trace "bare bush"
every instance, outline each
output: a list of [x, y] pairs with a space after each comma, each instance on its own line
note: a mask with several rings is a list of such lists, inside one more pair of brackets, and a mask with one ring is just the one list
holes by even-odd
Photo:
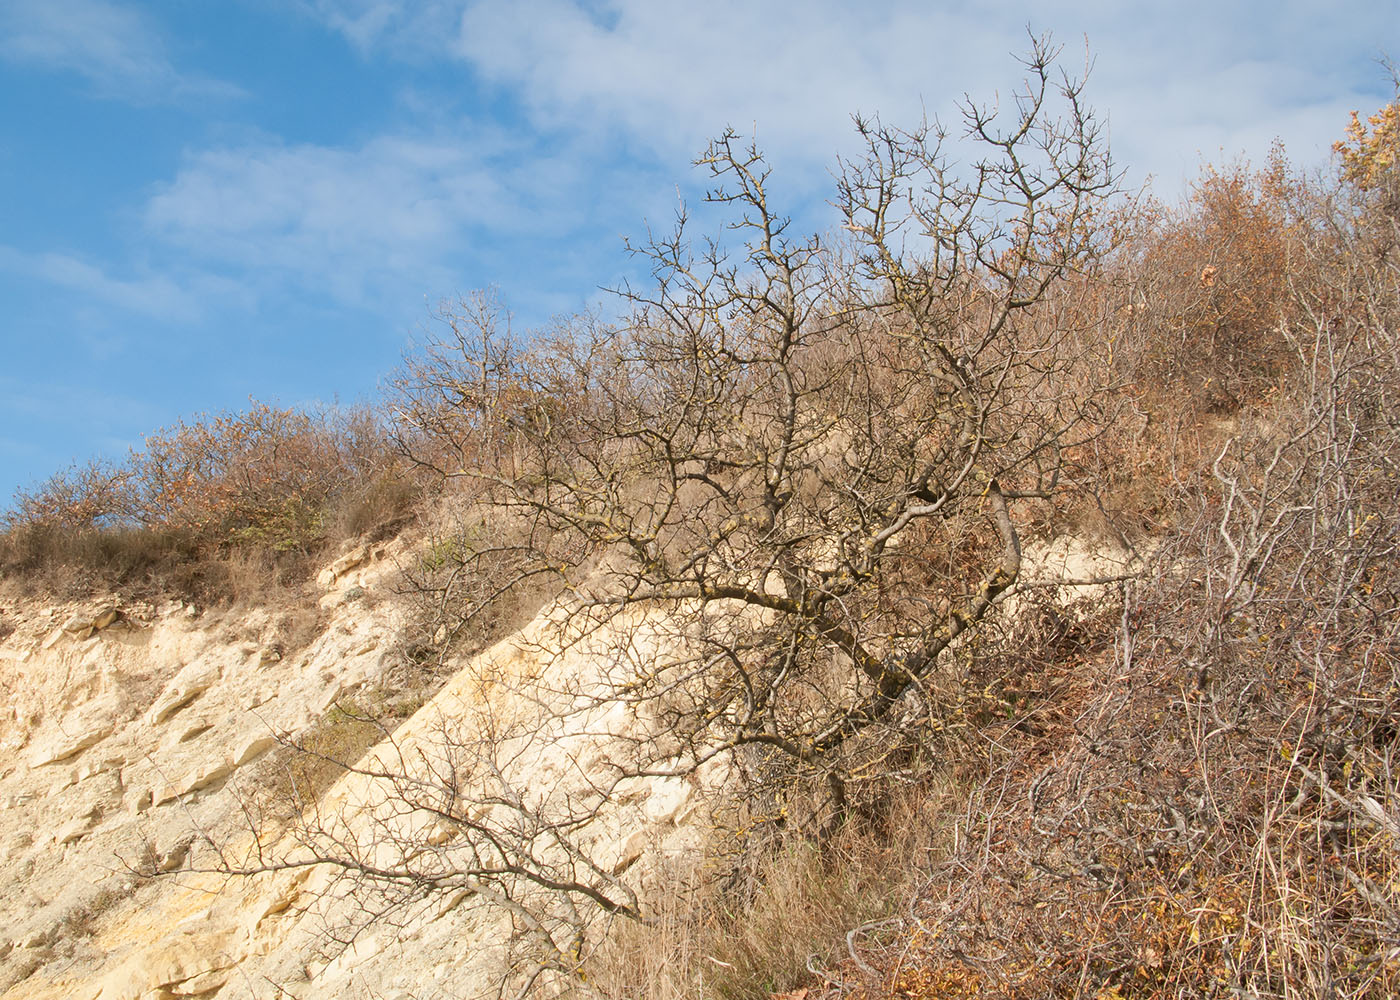
[[0, 566], [8, 573], [61, 590], [160, 582], [155, 585], [207, 598], [247, 597], [249, 588], [238, 585], [250, 563], [258, 563], [264, 577], [303, 578], [325, 544], [358, 535], [397, 530], [421, 493], [419, 485], [407, 475], [378, 415], [363, 407], [314, 414], [256, 403], [241, 413], [213, 415], [155, 432], [120, 464], [94, 462], [61, 472], [32, 490], [19, 492], [0, 536]]
[[[612, 326], [587, 317], [535, 342], [515, 338], [491, 302], [478, 299], [408, 366], [397, 388], [401, 444], [419, 464], [457, 482], [475, 505], [469, 531], [432, 540], [419, 576], [444, 644], [519, 591], [562, 595], [528, 638], [475, 659], [440, 698], [457, 699], [438, 732], [391, 740], [361, 763], [343, 762], [374, 836], [352, 831], [352, 812], [312, 806], [287, 860], [259, 857], [233, 871], [318, 863], [344, 873], [345, 891], [366, 900], [350, 926], [459, 892], [491, 902], [513, 922], [499, 988], [527, 992], [545, 973], [587, 990], [581, 971], [599, 918], [648, 919], [638, 882], [599, 833], [638, 781], [727, 786], [739, 799], [710, 806], [777, 841], [791, 833], [825, 842], [879, 798], [881, 782], [912, 778], [945, 671], [1020, 576], [1022, 540], [1082, 487], [1078, 476], [1111, 402], [1092, 328], [1103, 318], [1065, 289], [1092, 271], [1099, 251], [1094, 214], [1114, 184], [1098, 124], [1081, 102], [1081, 84], [1056, 71], [1048, 44], [1034, 45], [1024, 87], [1005, 114], [969, 103], [961, 127], [973, 155], [952, 165], [940, 125], [902, 129], [858, 119], [864, 157], [841, 164], [837, 198], [846, 234], [832, 243], [795, 235], [769, 196], [769, 167], [755, 148], [726, 132], [699, 159], [742, 247], [690, 240], [688, 219], [635, 249], [652, 267], [652, 285], [621, 290], [630, 315]], [[519, 663], [519, 644], [529, 643], [535, 666]]]
[[1374, 233], [1385, 229], [1384, 203], [1352, 188], [1299, 183], [1289, 201], [1301, 222], [1290, 251], [1286, 310], [1273, 334], [1291, 357], [1277, 394], [1240, 412], [1201, 464], [1177, 466], [1154, 572], [1125, 584], [1113, 655], [1097, 655], [1062, 692], [1040, 701], [1032, 730], [978, 728], [994, 766], [967, 803], [965, 846], [906, 915], [871, 993], [950, 996], [1002, 996], [1379, 998], [1394, 995], [1400, 970], [1400, 914], [1386, 889], [1396, 876], [1400, 793], [1394, 766], [1400, 585], [1395, 467], [1400, 446], [1391, 406], [1399, 384], [1395, 262], [1372, 251]]

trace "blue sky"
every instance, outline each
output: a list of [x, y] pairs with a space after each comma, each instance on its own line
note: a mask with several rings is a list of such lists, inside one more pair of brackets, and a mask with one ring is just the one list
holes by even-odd
[[1400, 1], [1171, 4], [910, 2], [591, 0], [420, 0], [0, 0], [0, 508], [10, 495], [77, 458], [122, 455], [148, 432], [182, 417], [263, 401], [296, 404], [371, 398], [443, 301], [494, 286], [525, 327], [610, 300], [600, 291], [630, 274], [621, 237], [669, 225], [678, 197], [694, 200], [703, 182], [689, 161], [725, 125], [754, 132], [775, 163], [779, 199], [805, 228], [827, 228], [833, 156], [852, 147], [849, 114], [878, 112], [895, 123], [949, 113], [964, 92], [983, 99], [1013, 89], [1028, 29], [1053, 32], [1072, 70], [1082, 65], [1086, 42], [1094, 63], [1088, 99], [1109, 122], [1115, 157], [1135, 186], [1153, 174], [1159, 194], [1179, 193], [1200, 163], [1242, 153], [1259, 162], [1277, 136], [1297, 163], [1322, 165], [1350, 110], [1373, 111], [1394, 92], [1376, 57], [1400, 54]]

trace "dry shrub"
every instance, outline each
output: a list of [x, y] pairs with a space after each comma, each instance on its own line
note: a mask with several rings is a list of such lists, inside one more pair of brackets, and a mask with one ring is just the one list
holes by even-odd
[[534, 528], [510, 511], [491, 503], [488, 497], [462, 487], [447, 492], [420, 511], [415, 553], [397, 578], [396, 593], [410, 607], [409, 626], [400, 639], [406, 659], [431, 673], [442, 673], [463, 659], [484, 649], [527, 624], [547, 602], [560, 594], [560, 584], [553, 574], [521, 572], [528, 559], [528, 540]]
[[263, 602], [305, 579], [325, 552], [337, 542], [356, 536], [388, 537], [404, 524], [421, 495], [420, 485], [404, 468], [379, 417], [367, 407], [311, 413], [254, 403], [246, 411], [208, 416], [153, 433], [119, 465], [97, 462], [71, 468], [17, 497], [0, 533], [0, 571], [26, 584], [70, 595], [102, 587], [177, 593], [204, 602]]
[[[1277, 395], [1248, 402], [1196, 460], [1170, 440], [1160, 446], [1180, 460], [1166, 468], [1162, 530], [1154, 570], [1127, 586], [1116, 619], [1091, 630], [1114, 644], [1080, 649], [1063, 684], [1042, 685], [1015, 725], [983, 712], [966, 734], [984, 747], [988, 773], [968, 797], [961, 850], [937, 871], [865, 986], [865, 995], [930, 998], [1177, 997], [1382, 998], [1400, 991], [1400, 770], [1400, 656], [1400, 490], [1393, 475], [1400, 444], [1390, 404], [1400, 390], [1396, 267], [1361, 247], [1370, 226], [1331, 213], [1379, 208], [1344, 192], [1313, 192], [1308, 223], [1295, 229], [1295, 263], [1276, 335], [1296, 359]], [[1019, 689], [1054, 672], [1030, 667], [1016, 680]]]
[[1172, 211], [1156, 201], [1143, 204], [1140, 217], [1129, 221], [1130, 236], [1122, 242], [1114, 276], [1123, 286], [1120, 363], [1127, 365], [1147, 407], [1159, 416], [1177, 412], [1183, 405], [1199, 413], [1230, 413], [1246, 402], [1263, 398], [1293, 362], [1278, 325], [1291, 314], [1290, 278], [1294, 276], [1298, 222], [1293, 213], [1294, 183], [1281, 151], [1276, 149], [1266, 170], [1257, 173], [1241, 162], [1220, 170], [1208, 166], [1181, 208]]
[[260, 824], [281, 826], [318, 802], [337, 780], [359, 761], [366, 751], [386, 737], [395, 718], [393, 714], [376, 710], [375, 698], [361, 697], [340, 702], [330, 708], [314, 725], [294, 740], [287, 740], [258, 764], [255, 776], [248, 786], [253, 791], [244, 806], [250, 816], [258, 816]]
[[850, 961], [866, 941], [863, 933], [900, 910], [913, 893], [909, 878], [945, 852], [958, 791], [939, 773], [916, 784], [891, 788], [879, 814], [853, 820], [819, 842], [790, 830], [788, 836], [766, 836], [764, 846], [747, 842], [757, 831], [751, 827], [716, 831], [709, 853], [663, 859], [653, 877], [656, 887], [646, 925], [626, 923], [606, 938], [584, 966], [588, 982], [605, 996], [670, 1000], [683, 997], [767, 998], [775, 992], [792, 989]]
[[183, 422], [148, 437], [143, 448], [129, 458], [131, 488], [127, 491], [125, 515], [139, 523], [181, 526], [222, 539], [252, 542], [275, 551], [309, 551], [324, 535], [329, 508], [354, 486], [363, 490], [391, 469], [395, 463], [384, 434], [369, 411], [363, 409], [317, 415], [255, 403], [243, 413], [218, 415], [187, 424]]

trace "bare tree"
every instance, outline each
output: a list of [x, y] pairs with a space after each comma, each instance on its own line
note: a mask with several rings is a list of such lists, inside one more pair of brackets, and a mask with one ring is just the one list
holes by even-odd
[[634, 248], [652, 267], [654, 285], [622, 290], [632, 314], [617, 327], [584, 322], [545, 344], [526, 347], [493, 329], [494, 316], [472, 316], [473, 335], [435, 346], [403, 386], [402, 416], [427, 441], [511, 441], [511, 460], [441, 468], [472, 482], [525, 533], [509, 546], [523, 572], [553, 572], [575, 601], [570, 628], [583, 632], [636, 605], [665, 607], [693, 650], [679, 661], [617, 676], [610, 696], [665, 705], [671, 740], [658, 755], [680, 770], [747, 744], [773, 748], [806, 767], [841, 775], [841, 747], [852, 735], [886, 722], [960, 634], [983, 619], [1018, 576], [1024, 526], [1068, 486], [1066, 468], [1101, 416], [1093, 390], [1069, 380], [1083, 344], [1064, 312], [1050, 307], [1057, 289], [1095, 260], [1094, 211], [1114, 183], [1099, 127], [1081, 101], [1081, 83], [1056, 74], [1049, 45], [1037, 41], [1027, 62], [1028, 79], [1008, 113], [966, 104], [962, 126], [978, 157], [952, 164], [937, 124], [906, 130], [857, 118], [865, 157], [841, 163], [837, 201], [846, 234], [829, 246], [816, 237], [796, 238], [768, 196], [769, 168], [758, 151], [727, 131], [699, 159], [715, 181], [708, 199], [728, 208], [743, 248], [731, 254], [718, 239], [692, 245], [683, 213], [673, 234]]
[[[836, 201], [844, 226], [832, 239], [796, 236], [769, 196], [769, 166], [755, 147], [727, 131], [698, 160], [714, 181], [708, 199], [730, 213], [729, 235], [693, 244], [684, 212], [672, 233], [636, 246], [654, 281], [621, 290], [628, 316], [616, 325], [585, 317], [548, 337], [517, 339], [487, 300], [474, 300], [404, 372], [397, 402], [403, 445], [418, 462], [462, 483], [481, 519], [452, 544], [438, 544], [412, 574], [444, 617], [444, 642], [513, 593], [546, 580], [560, 598], [529, 641], [554, 664], [523, 676], [478, 657], [471, 685], [477, 706], [436, 733], [388, 743], [354, 770], [382, 836], [367, 838], [326, 812], [307, 811], [294, 854], [223, 866], [249, 872], [282, 865], [334, 865], [357, 887], [386, 886], [383, 911], [444, 893], [470, 892], [499, 904], [528, 940], [514, 984], [526, 990], [542, 971], [576, 972], [588, 926], [598, 914], [645, 917], [624, 860], [604, 857], [591, 833], [634, 781], [697, 778], [716, 766], [747, 775], [746, 794], [762, 799], [791, 778], [822, 781], [831, 790], [821, 827], [842, 815], [851, 785], [914, 745], [936, 667], [1019, 580], [1023, 537], [1075, 489], [1076, 455], [1102, 424], [1107, 386], [1082, 376], [1097, 330], [1071, 290], [1097, 257], [1095, 212], [1115, 183], [1100, 127], [1046, 41], [1033, 42], [1023, 87], [1004, 110], [966, 103], [959, 143], [935, 123], [908, 130], [858, 118], [863, 156], [840, 164]], [[490, 689], [509, 689], [520, 709], [499, 713]], [[565, 762], [542, 779], [543, 746]]]

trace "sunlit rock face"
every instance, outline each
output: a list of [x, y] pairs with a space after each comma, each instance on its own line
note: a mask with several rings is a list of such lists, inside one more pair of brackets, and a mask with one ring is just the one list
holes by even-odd
[[[521, 791], [534, 811], [590, 809], [570, 839], [606, 885], [622, 876], [645, 885], [643, 860], [695, 846], [704, 793], [723, 778], [618, 778], [635, 726], [648, 726], [618, 703], [596, 698], [620, 656], [659, 655], [671, 638], [645, 620], [619, 622], [562, 651], [551, 647], [563, 613], [550, 608], [522, 631], [463, 663], [437, 692], [314, 802], [269, 802], [296, 753], [289, 745], [334, 720], [338, 707], [390, 681], [405, 624], [402, 604], [386, 598], [399, 550], [353, 550], [318, 577], [325, 628], [308, 647], [282, 654], [273, 612], [220, 615], [177, 604], [139, 605], [109, 594], [82, 606], [8, 602], [0, 613], [13, 630], [0, 644], [0, 687], [5, 711], [0, 744], [0, 998], [151, 1000], [184, 997], [303, 997], [470, 995], [504, 975], [512, 957], [511, 915], [468, 883], [447, 885], [395, 908], [391, 919], [368, 919], [381, 890], [345, 878], [344, 869], [310, 864], [312, 833], [327, 834], [387, 868], [429, 864], [445, 874], [469, 868], [470, 840], [454, 817], [405, 805], [403, 780], [423, 779], [436, 788], [465, 753], [492, 746], [497, 780]], [[494, 817], [488, 804], [470, 815], [508, 828], [515, 814]], [[280, 869], [236, 878], [213, 870], [262, 866]], [[547, 844], [538, 850], [541, 865], [569, 863]]]

